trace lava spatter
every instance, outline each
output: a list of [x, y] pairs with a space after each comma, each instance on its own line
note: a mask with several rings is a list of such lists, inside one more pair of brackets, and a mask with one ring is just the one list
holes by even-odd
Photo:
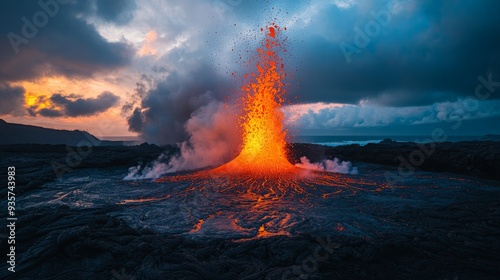
[[242, 118], [243, 143], [240, 154], [232, 161], [213, 170], [213, 173], [246, 174], [277, 174], [296, 173], [298, 169], [289, 162], [286, 155], [286, 132], [283, 126], [284, 115], [279, 110], [284, 101], [285, 90], [283, 81], [286, 76], [282, 59], [278, 54], [281, 49], [280, 36], [281, 28], [274, 23], [267, 28], [261, 30], [266, 32], [266, 37], [257, 50], [255, 66], [257, 72], [250, 75], [251, 80], [246, 85], [242, 86], [244, 114]]

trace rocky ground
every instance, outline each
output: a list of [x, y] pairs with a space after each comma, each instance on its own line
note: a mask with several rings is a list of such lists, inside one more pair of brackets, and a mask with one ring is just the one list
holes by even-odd
[[462, 142], [456, 143], [452, 142], [417, 144], [409, 142], [405, 143], [395, 142], [388, 139], [376, 144], [371, 143], [364, 146], [354, 145], [332, 147], [307, 144], [294, 144], [290, 145], [293, 159], [299, 158], [301, 154], [308, 154], [309, 159], [313, 161], [317, 161], [328, 158], [337, 157], [343, 160], [347, 160], [357, 162], [364, 162], [401, 167], [403, 173], [413, 170], [422, 170], [434, 172], [448, 172], [485, 178], [500, 180], [500, 141], [480, 141]]
[[[64, 146], [30, 145], [0, 146], [0, 166], [16, 165], [17, 195], [21, 197], [16, 231], [17, 273], [8, 272], [5, 260], [0, 266], [0, 279], [444, 279], [498, 279], [500, 258], [500, 182], [492, 179], [498, 179], [499, 142], [473, 142], [456, 144], [448, 143], [436, 144], [436, 150], [420, 165], [415, 167], [415, 178], [404, 177], [403, 187], [346, 192], [342, 195], [325, 198], [324, 193], [303, 202], [307, 214], [301, 225], [290, 225], [301, 229], [292, 235], [245, 239], [202, 236], [139, 226], [123, 216], [129, 213], [141, 213], [138, 218], [142, 223], [170, 217], [182, 223], [177, 215], [185, 204], [190, 206], [203, 200], [166, 202], [167, 207], [156, 202], [122, 204], [88, 195], [96, 203], [91, 206], [75, 206], [87, 193], [85, 188], [66, 194], [58, 193], [67, 186], [78, 189], [78, 181], [87, 188], [110, 187], [106, 192], [128, 197], [142, 182], [122, 183], [119, 175], [139, 161], [150, 162], [165, 150], [172, 155], [178, 151], [174, 148], [145, 145], [130, 147], [93, 147], [92, 152], [77, 160], [78, 164], [69, 165], [68, 155], [76, 156]], [[293, 162], [305, 155], [314, 162], [336, 156], [360, 166], [361, 182], [377, 177], [383, 182], [382, 172], [386, 170], [397, 173], [400, 163], [398, 156], [408, 157], [419, 146], [409, 143], [385, 143], [362, 146], [331, 147], [294, 143], [290, 157]], [[62, 174], [63, 182], [59, 184], [53, 168], [53, 160], [71, 169]], [[151, 182], [148, 187], [159, 188], [152, 193], [176, 192], [169, 185]], [[103, 186], [94, 186], [88, 176], [100, 169], [103, 182]], [[330, 211], [337, 212], [324, 224], [322, 218]], [[2, 237], [1, 252], [7, 252], [7, 244]], [[7, 211], [0, 211], [0, 219], [5, 220]], [[208, 196], [207, 213], [213, 207]], [[1, 208], [6, 210], [6, 201], [1, 201]], [[364, 165], [363, 162], [386, 165]], [[172, 212], [161, 214], [162, 208]], [[260, 220], [269, 221], [264, 215]]]
[[[500, 180], [500, 141], [481, 141], [454, 143], [449, 142], [420, 145], [413, 143], [401, 143], [387, 140], [377, 144], [369, 144], [365, 146], [354, 145], [334, 147], [298, 143], [289, 145], [289, 160], [293, 163], [298, 163], [301, 156], [307, 156], [310, 160], [315, 162], [336, 157], [345, 160], [356, 162], [364, 162], [392, 166], [400, 166], [403, 172], [408, 172], [408, 166], [415, 169], [436, 172], [450, 172], [458, 174], [477, 176], [484, 178]], [[146, 163], [155, 159], [162, 153], [173, 154], [178, 153], [178, 148], [171, 146], [158, 146], [145, 143], [137, 146], [94, 146], [88, 150], [84, 147], [79, 151], [77, 147], [71, 147], [64, 145], [38, 145], [34, 144], [12, 145], [0, 145], [0, 166], [16, 165], [20, 180], [17, 192], [23, 192], [55, 179], [60, 175], [74, 170], [97, 167], [102, 168], [122, 166], [127, 167], [133, 166], [140, 162]], [[411, 154], [421, 152], [424, 156], [421, 164], [417, 154], [411, 162]]]
[[[19, 224], [24, 225], [18, 230], [19, 252], [25, 252], [20, 259], [17, 275], [6, 273], [4, 264], [1, 271], [2, 279], [134, 279], [207, 279], [300, 279], [352, 279], [498, 279], [500, 253], [499, 232], [500, 211], [495, 201], [481, 201], [455, 205], [430, 211], [410, 211], [403, 216], [394, 216], [389, 219], [405, 219], [411, 226], [420, 228], [420, 234], [382, 234], [373, 238], [340, 235], [318, 236], [273, 237], [240, 242], [222, 239], [205, 241], [132, 229], [121, 220], [107, 216], [108, 209], [73, 210], [66, 207], [39, 209], [34, 214], [20, 213]], [[477, 202], [484, 205], [478, 210]]]
[[[20, 194], [39, 187], [44, 183], [49, 182], [77, 170], [92, 168], [109, 168], [122, 167], [127, 168], [135, 165], [139, 162], [147, 162], [152, 161], [158, 157], [162, 152], [171, 153], [179, 152], [177, 148], [168, 146], [164, 147], [160, 147], [145, 143], [137, 146], [93, 146], [89, 148], [85, 147], [78, 148], [65, 145], [51, 145], [29, 144], [7, 145], [0, 145], [0, 166], [4, 167], [11, 166], [15, 166], [17, 174], [17, 187], [16, 192]], [[0, 178], [4, 179], [5, 174], [0, 174]]]

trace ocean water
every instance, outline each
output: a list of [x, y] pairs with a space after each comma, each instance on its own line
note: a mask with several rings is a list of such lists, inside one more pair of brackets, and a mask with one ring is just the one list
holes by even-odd
[[[362, 146], [366, 145], [370, 143], [378, 143], [386, 139], [390, 139], [394, 141], [401, 142], [406, 142], [427, 143], [432, 142], [431, 136], [427, 135], [403, 136], [385, 136], [381, 135], [379, 136], [297, 136], [292, 139], [292, 142], [301, 143], [308, 143], [325, 145], [330, 146], [341, 146], [355, 144]], [[447, 141], [452, 142], [471, 141], [475, 141], [480, 140], [481, 136], [448, 136]]]

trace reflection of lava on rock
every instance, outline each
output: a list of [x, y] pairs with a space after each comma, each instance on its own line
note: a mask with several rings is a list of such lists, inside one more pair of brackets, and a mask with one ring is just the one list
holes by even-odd
[[[288, 173], [283, 176], [244, 174], [215, 174], [211, 171], [203, 171], [181, 175], [167, 176], [157, 180], [156, 183], [165, 183], [169, 186], [176, 186], [170, 190], [169, 199], [176, 201], [182, 201], [197, 208], [192, 210], [193, 216], [189, 218], [192, 222], [190, 233], [205, 236], [211, 236], [228, 235], [238, 239], [259, 238], [280, 235], [291, 236], [303, 232], [305, 225], [310, 223], [311, 213], [319, 214], [314, 209], [330, 208], [333, 199], [344, 197], [357, 196], [359, 192], [379, 192], [380, 181], [366, 181], [353, 175], [336, 174], [325, 172], [308, 171], [297, 168], [297, 172], [293, 175]], [[319, 230], [318, 225], [305, 226], [308, 230], [315, 231]]]

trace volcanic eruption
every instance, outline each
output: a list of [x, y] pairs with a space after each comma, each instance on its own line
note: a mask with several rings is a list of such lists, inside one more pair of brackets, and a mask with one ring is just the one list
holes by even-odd
[[283, 104], [285, 91], [283, 81], [286, 76], [282, 59], [279, 55], [282, 46], [279, 39], [281, 31], [280, 27], [273, 23], [269, 27], [260, 30], [266, 32], [266, 38], [257, 49], [256, 66], [257, 72], [245, 76], [250, 78], [247, 84], [242, 86], [244, 114], [240, 119], [243, 133], [243, 142], [240, 154], [232, 161], [212, 171], [219, 172], [243, 174], [280, 174], [293, 172], [298, 169], [287, 160], [285, 145], [286, 145], [286, 132], [283, 126], [284, 117], [279, 108]]
[[[240, 117], [242, 137], [242, 145], [240, 153], [230, 162], [211, 170], [168, 175], [156, 180], [157, 183], [166, 183], [169, 187], [169, 194], [153, 200], [173, 200], [193, 201], [195, 210], [189, 209], [189, 224], [191, 228], [188, 234], [219, 234], [226, 232], [248, 239], [275, 236], [293, 236], [295, 225], [303, 223], [305, 219], [301, 209], [310, 207], [309, 197], [325, 199], [333, 196], [354, 194], [360, 190], [375, 189], [378, 185], [368, 181], [356, 180], [352, 177], [318, 170], [307, 170], [291, 164], [287, 159], [286, 140], [287, 134], [283, 124], [284, 116], [279, 107], [284, 103], [285, 88], [284, 81], [286, 77], [283, 61], [279, 55], [284, 49], [279, 39], [281, 28], [274, 23], [260, 30], [265, 32], [265, 38], [257, 49], [254, 59], [255, 73], [245, 75], [246, 83], [241, 87], [243, 112]], [[139, 200], [127, 200], [122, 203], [131, 203], [144, 202], [144, 197]]]
[[[301, 157], [301, 163], [294, 165], [289, 162], [286, 148], [287, 132], [284, 127], [284, 115], [280, 110], [285, 101], [286, 90], [285, 81], [287, 75], [281, 55], [286, 51], [281, 34], [282, 30], [277, 24], [273, 23], [261, 29], [265, 36], [256, 49], [255, 54], [250, 61], [251, 70], [249, 74], [244, 74], [244, 82], [239, 91], [241, 110], [237, 117], [239, 121], [241, 137], [241, 147], [237, 147], [240, 152], [234, 159], [214, 169], [199, 171], [175, 178], [163, 178], [159, 181], [174, 180], [174, 181], [221, 178], [229, 175], [241, 183], [240, 179], [251, 179], [245, 182], [252, 185], [258, 185], [255, 180], [264, 179], [278, 179], [279, 183], [275, 184], [281, 186], [294, 186], [299, 189], [298, 181], [305, 179], [316, 180], [311, 177], [331, 177], [320, 171], [336, 172], [338, 161], [324, 160], [320, 163], [312, 163], [305, 157]], [[151, 166], [145, 167], [141, 174], [146, 174], [145, 178], [149, 178], [150, 173], [162, 175], [178, 171], [173, 167], [180, 160], [176, 157], [167, 164], [158, 160]], [[133, 169], [127, 178], [134, 178], [140, 167]], [[344, 173], [351, 173], [350, 162], [346, 162]], [[236, 150], [234, 146], [224, 145], [217, 148]], [[353, 174], [357, 172], [353, 167]]]

